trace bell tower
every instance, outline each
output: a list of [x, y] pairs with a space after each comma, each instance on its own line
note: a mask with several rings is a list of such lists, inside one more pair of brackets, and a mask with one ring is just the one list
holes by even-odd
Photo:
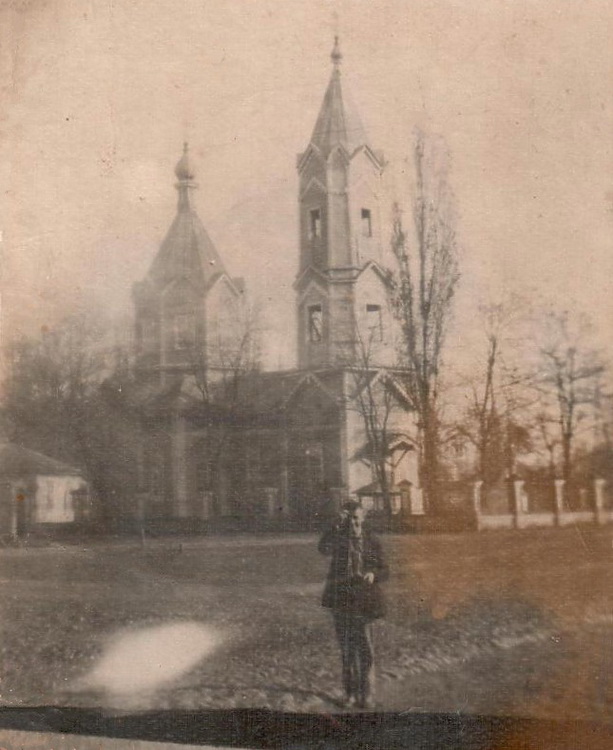
[[331, 56], [332, 72], [319, 114], [307, 148], [297, 159], [297, 168], [299, 177], [300, 259], [296, 281], [298, 330], [298, 367], [303, 368], [325, 368], [353, 364], [358, 343], [376, 343], [379, 350], [384, 342], [386, 324], [390, 315], [387, 275], [382, 266], [381, 217], [381, 179], [384, 167], [383, 155], [371, 148], [362, 122], [349, 94], [342, 85], [341, 76], [342, 55], [337, 36]]

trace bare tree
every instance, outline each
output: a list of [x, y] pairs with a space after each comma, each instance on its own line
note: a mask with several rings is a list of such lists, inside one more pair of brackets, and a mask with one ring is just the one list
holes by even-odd
[[256, 401], [258, 383], [257, 375], [260, 371], [260, 341], [259, 316], [256, 309], [244, 303], [214, 331], [205, 349], [197, 344], [191, 352], [192, 365], [187, 376], [186, 388], [193, 399], [193, 410], [197, 421], [203, 422], [207, 429], [206, 451], [202, 459], [207, 461], [211, 471], [211, 483], [212, 489], [219, 481], [224, 458], [233, 453], [229, 448], [236, 433], [235, 427], [249, 415]]
[[249, 376], [260, 369], [259, 317], [256, 309], [246, 306], [236, 310], [234, 314], [215, 330], [205, 349], [197, 342], [191, 353], [192, 365], [191, 372], [196, 389], [202, 402], [208, 404], [218, 403], [226, 408], [230, 408], [245, 395], [242, 387]]
[[547, 464], [549, 477], [554, 479], [556, 472], [556, 452], [560, 444], [556, 420], [546, 411], [540, 411], [536, 414], [535, 421], [535, 426], [537, 435], [537, 439], [543, 446], [547, 454]]
[[401, 352], [405, 372], [404, 379], [413, 407], [419, 416], [420, 438], [420, 471], [427, 507], [435, 512], [437, 508], [437, 481], [439, 477], [440, 429], [440, 379], [444, 341], [452, 309], [452, 301], [459, 278], [453, 200], [448, 180], [447, 157], [440, 144], [431, 142], [422, 132], [417, 132], [414, 150], [416, 177], [413, 217], [415, 232], [415, 249], [411, 250], [398, 208], [394, 210], [392, 247], [397, 263], [395, 278], [395, 304], [402, 331]]
[[586, 342], [589, 326], [584, 319], [573, 321], [567, 312], [562, 314], [551, 314], [547, 316], [545, 342], [540, 348], [541, 370], [538, 386], [540, 392], [549, 399], [558, 427], [559, 441], [561, 448], [561, 477], [568, 481], [572, 476], [574, 443], [578, 433], [579, 423], [587, 418], [593, 405], [597, 382], [606, 369], [601, 356], [596, 350], [589, 348]]
[[514, 474], [517, 452], [530, 449], [530, 410], [535, 398], [529, 396], [526, 386], [531, 382], [532, 373], [512, 363], [512, 356], [517, 348], [518, 328], [522, 321], [519, 311], [523, 309], [522, 301], [513, 295], [509, 299], [480, 306], [479, 311], [484, 326], [485, 342], [485, 356], [481, 372], [477, 372], [468, 378], [469, 404], [457, 428], [458, 433], [472, 443], [477, 453], [477, 469], [479, 476], [487, 482], [497, 481], [504, 471], [509, 475]]
[[360, 448], [360, 456], [370, 464], [374, 479], [381, 493], [384, 510], [389, 518], [391, 511], [391, 494], [397, 444], [412, 444], [414, 439], [399, 426], [399, 416], [407, 414], [411, 409], [408, 397], [404, 392], [402, 380], [399, 376], [399, 368], [381, 366], [378, 359], [378, 344], [376, 332], [371, 330], [363, 331], [356, 325], [355, 343], [351, 360], [347, 367], [353, 378], [353, 391], [350, 395], [350, 406], [356, 409], [363, 421], [366, 444]]
[[104, 376], [108, 353], [104, 340], [105, 326], [90, 316], [73, 316], [51, 329], [43, 329], [39, 337], [24, 337], [9, 344], [7, 355], [9, 370], [4, 386], [4, 412], [12, 438], [59, 457], [75, 460], [79, 453], [86, 407], [94, 398]]

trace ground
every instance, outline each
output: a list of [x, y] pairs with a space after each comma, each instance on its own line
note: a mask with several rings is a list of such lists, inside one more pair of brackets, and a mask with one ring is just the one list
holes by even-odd
[[[339, 662], [328, 613], [318, 605], [328, 561], [316, 552], [316, 536], [246, 536], [207, 537], [182, 541], [150, 540], [142, 547], [136, 542], [124, 541], [0, 549], [0, 598], [3, 613], [1, 703], [5, 705], [63, 705], [134, 709], [264, 707], [289, 711], [339, 711]], [[386, 587], [390, 615], [376, 626], [378, 702], [382, 709], [404, 711], [445, 711], [613, 721], [613, 553], [610, 529], [579, 528], [430, 536], [384, 536], [382, 540], [393, 572]], [[125, 671], [125, 685], [92, 679], [113, 652]], [[199, 651], [199, 628], [213, 634]], [[175, 632], [180, 634], [173, 644], [162, 645]]]

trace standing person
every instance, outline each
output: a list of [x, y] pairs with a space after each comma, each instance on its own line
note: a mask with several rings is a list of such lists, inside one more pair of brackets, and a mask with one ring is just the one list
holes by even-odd
[[322, 599], [322, 606], [331, 609], [342, 658], [342, 676], [346, 705], [367, 708], [372, 707], [372, 677], [374, 662], [372, 631], [372, 622], [385, 615], [385, 604], [379, 583], [387, 579], [388, 571], [378, 539], [364, 527], [365, 512], [358, 502], [350, 501], [344, 505], [340, 517], [335, 525], [322, 535], [318, 548], [322, 554], [333, 556]]

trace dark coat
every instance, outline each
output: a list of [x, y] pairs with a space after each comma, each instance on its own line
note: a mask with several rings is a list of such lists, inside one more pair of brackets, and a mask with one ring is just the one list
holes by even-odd
[[318, 548], [321, 554], [333, 556], [322, 598], [322, 606], [337, 611], [361, 616], [371, 620], [383, 617], [386, 611], [384, 599], [380, 584], [388, 578], [389, 572], [379, 540], [370, 532], [363, 530], [363, 555], [362, 559], [363, 575], [370, 572], [374, 574], [374, 583], [369, 583], [361, 579], [351, 579], [348, 571], [349, 547], [349, 537], [336, 526], [325, 533], [320, 540]]

